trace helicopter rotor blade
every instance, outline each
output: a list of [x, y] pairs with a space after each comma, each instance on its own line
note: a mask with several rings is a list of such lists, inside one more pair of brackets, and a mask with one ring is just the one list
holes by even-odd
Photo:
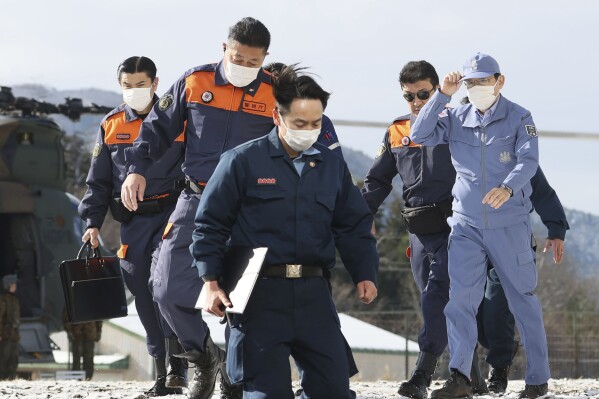
[[[599, 133], [588, 133], [572, 132], [539, 130], [539, 137], [544, 138], [560, 138], [586, 140], [599, 140]], [[361, 121], [338, 119], [331, 120], [335, 126], [359, 127], [370, 128], [378, 128], [385, 129], [389, 127], [388, 123], [369, 121]]]

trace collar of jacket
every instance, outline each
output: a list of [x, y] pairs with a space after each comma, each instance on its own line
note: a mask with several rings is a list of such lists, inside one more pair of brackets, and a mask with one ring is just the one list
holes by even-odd
[[[477, 111], [475, 107], [470, 104], [468, 104], [456, 114], [460, 115], [466, 113], [467, 113], [462, 124], [462, 126], [471, 128], [480, 126], [479, 118], [476, 113]], [[503, 119], [507, 114], [508, 102], [500, 93], [500, 97], [498, 101], [497, 106], [492, 116], [487, 125], [497, 120]]]
[[[136, 120], [140, 117], [137, 112], [130, 107], [130, 106], [125, 103], [124, 105], [125, 119], [127, 123], [128, 123], [132, 122]], [[154, 93], [154, 95], [152, 99], [152, 104], [154, 104], [159, 100], [158, 96]]]
[[[284, 148], [278, 135], [278, 130], [276, 126], [275, 126], [268, 135], [269, 147], [269, 156], [273, 158], [286, 156], [290, 159]], [[322, 153], [317, 148], [318, 152], [313, 154], [305, 154], [305, 157], [313, 160], [322, 161]]]
[[[270, 84], [270, 75], [266, 74], [262, 68], [260, 68], [256, 79], [247, 86], [243, 88], [246, 95], [255, 96], [262, 82]], [[215, 72], [215, 85], [220, 86], [230, 84], [226, 78], [224, 71], [224, 59], [220, 59], [222, 60], [217, 64]]]

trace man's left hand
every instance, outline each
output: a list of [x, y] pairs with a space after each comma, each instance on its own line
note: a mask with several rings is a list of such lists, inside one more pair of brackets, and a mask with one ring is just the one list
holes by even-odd
[[358, 296], [361, 302], [368, 304], [370, 304], [377, 296], [378, 291], [374, 283], [370, 281], [366, 280], [358, 283], [356, 287], [357, 289]]
[[219, 317], [223, 317], [225, 308], [229, 308], [234, 307], [225, 293], [218, 285], [217, 281], [210, 281], [205, 283], [204, 289], [207, 289], [206, 300], [204, 306], [204, 310], [211, 314], [215, 315]]
[[565, 244], [563, 240], [555, 238], [547, 238], [544, 249], [543, 248], [543, 253], [546, 253], [551, 246], [553, 249], [553, 257], [554, 263], [558, 264], [562, 261], [565, 248]]
[[486, 194], [482, 201], [482, 204], [489, 204], [492, 208], [497, 209], [503, 205], [510, 197], [510, 193], [506, 189], [502, 188], [493, 188]]

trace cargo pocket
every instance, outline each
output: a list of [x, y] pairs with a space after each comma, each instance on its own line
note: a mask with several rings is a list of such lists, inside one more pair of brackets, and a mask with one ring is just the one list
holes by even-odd
[[249, 374], [247, 369], [244, 365], [244, 355], [247, 327], [244, 322], [245, 321], [242, 315], [231, 315], [231, 322], [230, 335], [228, 341], [228, 345], [226, 357], [226, 370], [231, 383], [235, 384], [243, 382], [249, 378]]
[[537, 285], [537, 271], [534, 257], [534, 253], [530, 248], [525, 251], [517, 255], [518, 267], [518, 277], [517, 286], [521, 294], [533, 293]]

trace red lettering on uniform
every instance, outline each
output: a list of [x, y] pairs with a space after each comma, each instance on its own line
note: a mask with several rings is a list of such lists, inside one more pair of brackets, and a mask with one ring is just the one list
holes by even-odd
[[267, 104], [248, 101], [244, 100], [242, 108], [245, 110], [263, 112], [267, 111], [266, 110], [266, 105]]
[[276, 184], [276, 178], [258, 178], [257, 180], [257, 184], [262, 185], [272, 185]]

